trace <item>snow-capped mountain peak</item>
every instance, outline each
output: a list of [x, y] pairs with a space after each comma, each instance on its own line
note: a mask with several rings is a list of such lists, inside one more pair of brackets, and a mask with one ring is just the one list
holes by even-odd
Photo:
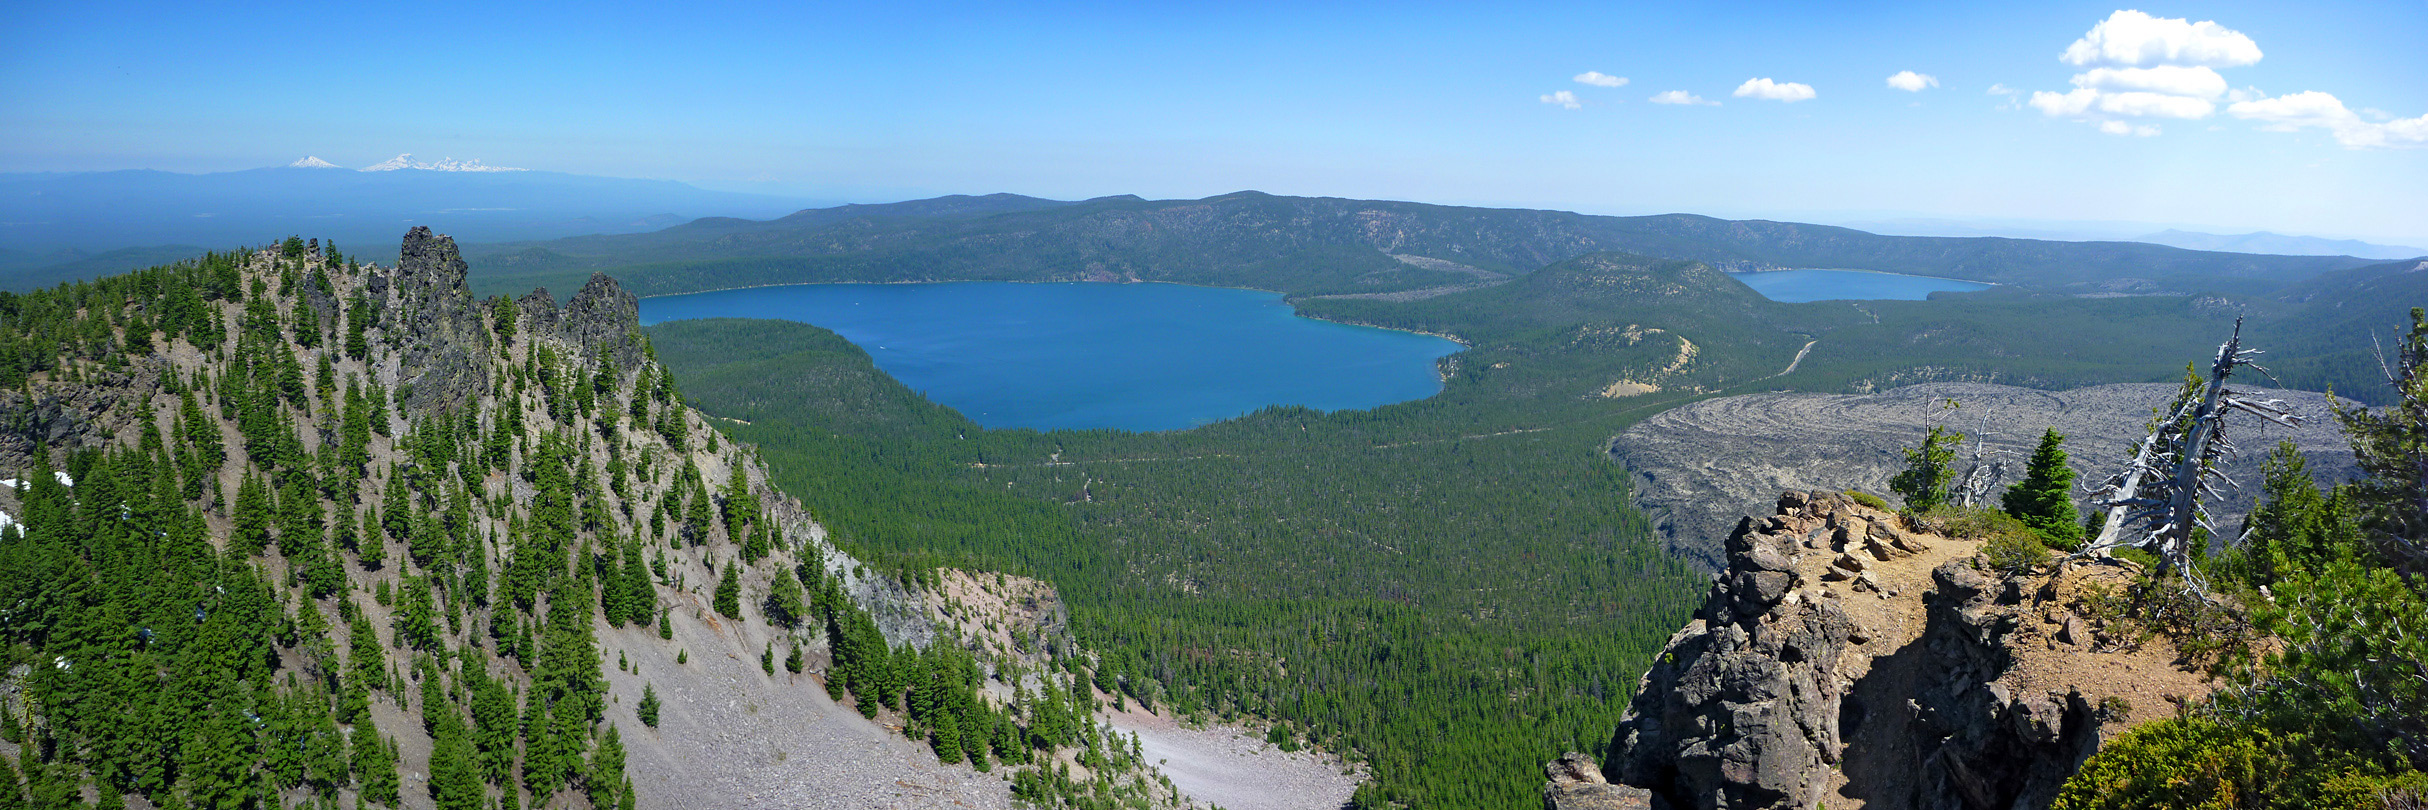
[[523, 168], [485, 166], [479, 159], [460, 161], [451, 158], [444, 158], [436, 162], [415, 162], [409, 152], [393, 158], [359, 170], [365, 172], [397, 171], [407, 169], [452, 172], [503, 172], [528, 171]]
[[289, 168], [305, 168], [320, 169], [325, 168], [332, 169], [341, 167], [313, 156], [308, 156], [288, 164]]

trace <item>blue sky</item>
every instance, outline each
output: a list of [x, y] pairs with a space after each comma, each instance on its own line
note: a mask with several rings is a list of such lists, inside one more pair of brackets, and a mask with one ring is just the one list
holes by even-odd
[[[999, 190], [1067, 199], [1108, 194], [1187, 198], [1238, 190], [1632, 213], [1677, 211], [1810, 220], [1910, 217], [2117, 220], [2428, 243], [2428, 17], [2428, 2], [2339, 3], [1665, 4], [1022, 4], [639, 4], [533, 10], [478, 4], [9, 3], [0, 7], [0, 172], [148, 168], [195, 172], [278, 165], [308, 154], [359, 167], [405, 152], [554, 171], [655, 178], [864, 201]], [[1811, 98], [1789, 102], [1734, 94], [1752, 78], [1809, 88]], [[1932, 77], [1917, 93], [1888, 86], [1901, 70]], [[1627, 79], [1616, 88], [1574, 80], [1588, 71]], [[1652, 103], [1672, 90], [1718, 104]]]

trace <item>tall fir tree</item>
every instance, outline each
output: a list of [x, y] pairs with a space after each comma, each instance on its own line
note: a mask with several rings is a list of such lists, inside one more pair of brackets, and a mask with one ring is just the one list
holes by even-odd
[[2002, 509], [2039, 534], [2047, 544], [2060, 549], [2071, 549], [2081, 542], [2081, 525], [2073, 494], [2074, 473], [2062, 448], [2063, 436], [2050, 427], [2045, 432], [2028, 463], [2024, 480], [2009, 489], [2002, 498]]

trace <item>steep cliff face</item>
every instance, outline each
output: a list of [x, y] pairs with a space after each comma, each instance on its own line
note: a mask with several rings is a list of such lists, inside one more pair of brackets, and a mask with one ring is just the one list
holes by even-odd
[[[1727, 565], [1694, 620], [1676, 634], [1645, 677], [1612, 742], [1604, 773], [1612, 783], [1642, 788], [1673, 808], [1921, 808], [1967, 810], [2045, 807], [2057, 787], [2108, 735], [2167, 714], [2170, 703], [2210, 689], [2167, 642], [2099, 624], [2102, 603], [2138, 573], [2123, 563], [2075, 566], [2002, 578], [1983, 569], [1975, 542], [1946, 537], [1833, 493], [1787, 492], [1770, 518], [1742, 520], [1726, 541]], [[1597, 807], [1560, 788], [1557, 767], [1545, 801], [1553, 808]]]

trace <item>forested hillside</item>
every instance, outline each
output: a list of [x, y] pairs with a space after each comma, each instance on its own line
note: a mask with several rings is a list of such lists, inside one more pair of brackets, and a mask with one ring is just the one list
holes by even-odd
[[[1017, 767], [1012, 790], [1041, 805], [1139, 806], [1176, 800], [1089, 719], [1088, 660], [1067, 647], [1024, 678], [1016, 660], [936, 634], [900, 607], [904, 585], [830, 552], [798, 504], [770, 487], [754, 452], [724, 438], [690, 408], [635, 326], [633, 299], [605, 277], [594, 278], [560, 310], [546, 295], [474, 301], [452, 241], [416, 228], [393, 268], [359, 262], [298, 239], [25, 295], [0, 294], [0, 466], [14, 476], [0, 492], [0, 634], [9, 668], [0, 713], [0, 806], [67, 807], [81, 796], [104, 807], [433, 806], [445, 808], [683, 806], [682, 784], [631, 782], [627, 754], [656, 747], [660, 709], [689, 678], [686, 655], [737, 634], [767, 639], [759, 668], [811, 672], [830, 695], [928, 742], [942, 761]], [[676, 665], [644, 674], [610, 643], [664, 645]], [[986, 677], [1009, 678], [1011, 698], [983, 698]], [[609, 659], [640, 694], [609, 691]]]
[[765, 284], [848, 281], [1129, 279], [1258, 288], [1302, 295], [1413, 290], [1472, 280], [1472, 276], [1400, 261], [1395, 256], [1439, 260], [1498, 273], [1520, 274], [1589, 253], [1618, 252], [1700, 261], [1723, 270], [1829, 266], [1945, 276], [2050, 289], [2132, 278], [2195, 293], [2222, 279], [2271, 286], [2368, 263], [2347, 257], [2289, 257], [2191, 251], [2141, 243], [1884, 236], [1843, 228], [1771, 221], [1732, 221], [1683, 214], [1637, 217], [1592, 216], [1556, 211], [1456, 207], [1404, 202], [1291, 197], [1241, 191], [1200, 200], [1144, 200], [1127, 195], [1065, 204], [1006, 195], [814, 210], [763, 222], [723, 219], [649, 233], [499, 245], [483, 250], [484, 290], [577, 283], [590, 270], [611, 270], [643, 296]]

